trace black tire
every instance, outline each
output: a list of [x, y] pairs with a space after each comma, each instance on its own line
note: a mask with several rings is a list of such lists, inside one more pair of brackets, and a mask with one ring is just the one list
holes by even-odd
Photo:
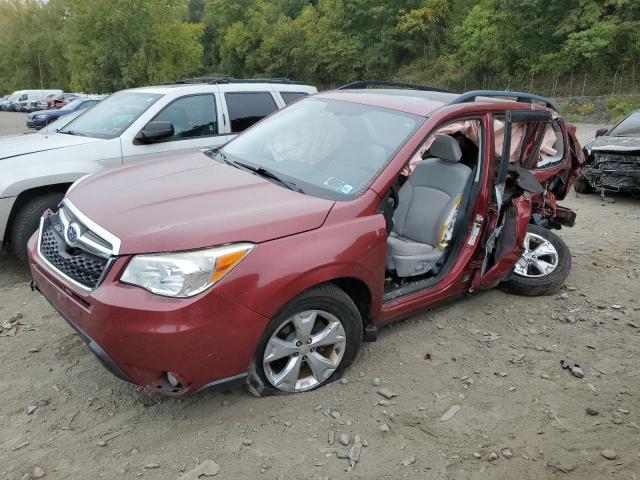
[[361, 316], [354, 302], [344, 291], [333, 284], [328, 283], [309, 289], [291, 301], [275, 316], [270, 321], [257, 347], [250, 369], [247, 384], [250, 393], [257, 397], [290, 394], [275, 387], [267, 380], [262, 361], [267, 343], [278, 327], [297, 312], [313, 309], [323, 310], [335, 316], [343, 326], [346, 335], [345, 352], [338, 367], [329, 378], [310, 389], [304, 391], [311, 391], [316, 389], [340, 378], [345, 369], [353, 362], [357, 355], [363, 336], [363, 324]]
[[560, 288], [568, 276], [571, 270], [572, 262], [571, 252], [563, 240], [551, 231], [542, 227], [535, 225], [529, 225], [528, 231], [542, 237], [554, 246], [558, 255], [558, 265], [550, 274], [540, 277], [527, 277], [520, 275], [513, 271], [506, 280], [502, 282], [501, 288], [511, 293], [528, 296], [535, 296], [550, 295], [556, 293]]
[[27, 265], [27, 242], [34, 232], [38, 229], [41, 216], [48, 209], [55, 211], [64, 196], [64, 193], [50, 193], [34, 198], [23, 205], [14, 218], [10, 227], [11, 231], [10, 236], [11, 247], [14, 254], [23, 264]]
[[595, 188], [591, 185], [587, 179], [581, 176], [579, 176], [576, 180], [574, 184], [574, 189], [577, 193], [584, 194], [591, 194], [595, 192]]

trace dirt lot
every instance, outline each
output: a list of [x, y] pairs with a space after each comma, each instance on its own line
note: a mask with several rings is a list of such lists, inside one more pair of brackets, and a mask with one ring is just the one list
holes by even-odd
[[[579, 213], [577, 227], [559, 232], [573, 250], [574, 268], [561, 295], [538, 298], [516, 297], [495, 289], [413, 317], [381, 331], [378, 342], [364, 345], [356, 362], [342, 380], [314, 392], [290, 397], [252, 398], [242, 386], [226, 392], [206, 392], [183, 400], [151, 396], [107, 373], [68, 325], [28, 286], [29, 276], [9, 258], [0, 259], [0, 326], [17, 317], [16, 327], [0, 332], [0, 478], [21, 479], [26, 472], [45, 473], [47, 479], [131, 478], [174, 479], [210, 458], [222, 467], [216, 478], [314, 479], [319, 478], [522, 479], [640, 479], [640, 204], [628, 196], [615, 196], [615, 203], [603, 203], [598, 196], [576, 196], [573, 192], [565, 203]], [[366, 444], [354, 469], [343, 456], [350, 448], [339, 443], [341, 433], [360, 436]], [[577, 379], [561, 368], [559, 361], [569, 355], [581, 364], [586, 376]], [[374, 379], [398, 395], [388, 401], [379, 394]], [[581, 126], [581, 136], [591, 138], [597, 126]], [[602, 457], [603, 449], [615, 449], [615, 460]], [[459, 409], [458, 414], [443, 422], [443, 413]], [[498, 458], [489, 462], [492, 451]]]
[[6, 112], [0, 111], [0, 137], [4, 136], [15, 135], [24, 133], [33, 132], [33, 130], [28, 129], [25, 124], [27, 114], [20, 112]]

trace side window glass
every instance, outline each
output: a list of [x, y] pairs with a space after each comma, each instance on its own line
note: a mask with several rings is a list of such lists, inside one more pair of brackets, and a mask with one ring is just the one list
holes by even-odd
[[239, 92], [237, 93], [226, 93], [225, 96], [230, 119], [232, 133], [237, 133], [241, 132], [276, 110], [277, 106], [271, 94], [267, 92]]
[[217, 117], [215, 99], [213, 95], [195, 95], [193, 96], [184, 97], [174, 101], [155, 117], [152, 121], [166, 121], [171, 122], [174, 128], [174, 135], [164, 141], [173, 141], [183, 139], [212, 136], [218, 133]]
[[301, 92], [280, 92], [280, 94], [286, 105], [287, 104], [288, 105], [298, 99], [307, 96], [307, 93]]

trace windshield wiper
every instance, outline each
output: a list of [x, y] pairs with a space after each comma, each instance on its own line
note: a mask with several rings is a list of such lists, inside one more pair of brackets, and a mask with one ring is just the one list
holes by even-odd
[[235, 166], [233, 161], [230, 160], [225, 153], [218, 148], [214, 148], [216, 149], [207, 150], [203, 152], [203, 153], [211, 158], [214, 158], [215, 156], [219, 156], [226, 164], [230, 165]]
[[59, 133], [71, 135], [78, 136], [86, 136], [85, 134], [75, 131], [70, 130], [62, 131], [58, 130]]
[[234, 165], [242, 167], [255, 173], [266, 178], [270, 178], [278, 182], [287, 188], [291, 190], [295, 191], [299, 193], [304, 193], [304, 191], [293, 182], [288, 180], [286, 180], [277, 174], [261, 166], [254, 165], [241, 162], [237, 161], [231, 161], [226, 159], [224, 160], [230, 162]]
[[203, 152], [208, 156], [212, 158], [215, 156], [219, 156], [226, 164], [239, 168], [245, 169], [264, 177], [272, 179], [289, 189], [301, 193], [305, 192], [293, 182], [288, 180], [286, 180], [273, 172], [263, 167], [234, 160], [229, 159], [227, 155], [221, 149], [213, 149]]

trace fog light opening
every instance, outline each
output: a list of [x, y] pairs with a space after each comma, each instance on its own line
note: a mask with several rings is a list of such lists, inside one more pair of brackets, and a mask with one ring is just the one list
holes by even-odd
[[172, 387], [177, 388], [182, 386], [178, 379], [177, 379], [176, 375], [171, 372], [166, 372], [166, 376], [167, 380]]

